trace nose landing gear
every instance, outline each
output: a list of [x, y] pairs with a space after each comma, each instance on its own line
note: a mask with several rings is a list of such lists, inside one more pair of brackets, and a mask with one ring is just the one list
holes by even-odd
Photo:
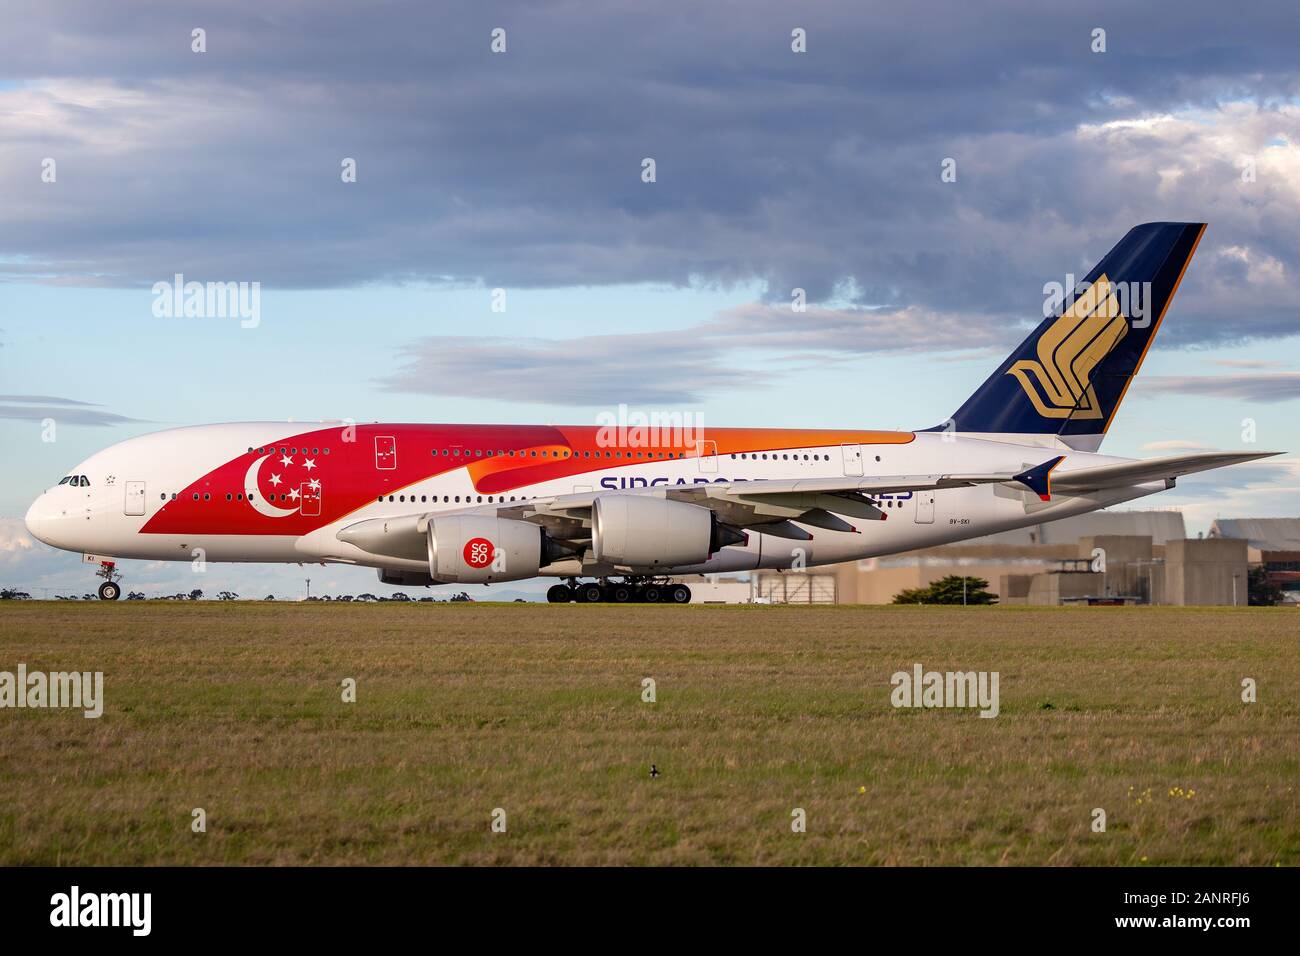
[[114, 601], [120, 597], [121, 589], [117, 582], [121, 575], [115, 568], [115, 562], [109, 561], [100, 561], [100, 569], [96, 572], [96, 576], [106, 579], [98, 588], [98, 595], [101, 600]]

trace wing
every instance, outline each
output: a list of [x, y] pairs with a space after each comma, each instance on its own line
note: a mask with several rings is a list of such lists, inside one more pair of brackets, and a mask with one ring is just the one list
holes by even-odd
[[[756, 480], [656, 486], [612, 492], [604, 489], [503, 504], [486, 504], [437, 514], [489, 514], [538, 524], [554, 539], [580, 552], [591, 544], [592, 511], [597, 497], [614, 493], [658, 495], [703, 506], [715, 512], [720, 521], [735, 528], [757, 528], [780, 537], [805, 540], [812, 536], [801, 525], [836, 531], [856, 531], [850, 520], [886, 520], [888, 516], [877, 504], [874, 496], [999, 484], [1030, 490], [1048, 501], [1053, 494], [1071, 496], [1114, 487], [1134, 486], [1162, 480], [1172, 483], [1179, 476], [1281, 454], [1277, 452], [1254, 453], [1205, 453], [1109, 464], [1054, 473], [1066, 458], [1059, 455], [1027, 470], [1015, 472], [905, 476]], [[430, 512], [362, 520], [340, 530], [336, 537], [373, 554], [421, 560]]]

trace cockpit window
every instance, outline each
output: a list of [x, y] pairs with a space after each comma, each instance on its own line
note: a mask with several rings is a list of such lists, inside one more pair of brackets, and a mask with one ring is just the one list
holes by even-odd
[[88, 477], [83, 475], [84, 476], [80, 476], [80, 487], [89, 487], [90, 483]]
[[66, 476], [57, 484], [61, 485], [69, 483], [72, 479], [73, 476]]

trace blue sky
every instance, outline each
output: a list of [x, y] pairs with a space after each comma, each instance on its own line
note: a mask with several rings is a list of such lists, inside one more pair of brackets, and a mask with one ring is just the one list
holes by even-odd
[[[926, 427], [946, 419], [1041, 314], [1043, 283], [1085, 273], [1133, 223], [1155, 219], [1209, 221], [1207, 235], [1144, 369], [1107, 440], [1106, 451], [1145, 457], [1181, 447], [1242, 448], [1242, 420], [1255, 420], [1258, 447], [1291, 452], [1285, 460], [1188, 482], [1154, 503], [1183, 508], [1194, 531], [1219, 515], [1295, 515], [1300, 494], [1300, 369], [1294, 275], [1300, 267], [1300, 32], [1290, 5], [1097, 4], [1065, 13], [1033, 4], [922, 4], [891, 12], [832, 2], [802, 11], [774, 1], [658, 10], [614, 2], [590, 12], [565, 4], [342, 5], [141, 4], [107, 17], [96, 3], [37, 8], [0, 38], [0, 396], [43, 396], [95, 406], [64, 405], [56, 443], [42, 443], [30, 402], [0, 397], [0, 583], [84, 590], [89, 578], [75, 556], [52, 553], [26, 538], [18, 518], [43, 486], [101, 446], [156, 427], [223, 420], [300, 419], [587, 422], [617, 404], [691, 411], [713, 425]], [[179, 272], [194, 280], [262, 282], [261, 322], [154, 317], [150, 286]], [[208, 590], [296, 588], [298, 569], [210, 568]], [[137, 579], [175, 590], [190, 579], [186, 566], [138, 568]], [[342, 590], [373, 589], [371, 572], [315, 569]], [[792, 287], [806, 288], [811, 309], [796, 319], [787, 306]], [[507, 53], [489, 52], [489, 31], [507, 28]], [[808, 30], [808, 53], [790, 51], [791, 28]], [[357, 183], [340, 181], [342, 158], [357, 159]], [[207, 29], [207, 53], [191, 51], [191, 29]], [[1107, 29], [1107, 51], [1091, 52], [1091, 30]], [[941, 161], [956, 159], [957, 182], [940, 181]], [[656, 158], [657, 182], [640, 180], [645, 156]], [[57, 161], [56, 182], [40, 181], [45, 159]], [[505, 313], [490, 308], [495, 287], [506, 289]]]

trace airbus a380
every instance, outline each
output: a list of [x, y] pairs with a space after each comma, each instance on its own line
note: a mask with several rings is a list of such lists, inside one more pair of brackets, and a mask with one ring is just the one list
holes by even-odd
[[804, 568], [933, 546], [1089, 512], [1169, 489], [1180, 476], [1278, 453], [1201, 453], [1139, 461], [1101, 455], [1099, 447], [1162, 322], [1205, 228], [1202, 223], [1149, 223], [1133, 228], [945, 424], [919, 431], [721, 428], [698, 435], [657, 429], [491, 425], [239, 423], [177, 428], [122, 441], [88, 458], [35, 501], [25, 518], [33, 537], [100, 563], [100, 598], [118, 598], [117, 559], [338, 563], [375, 567], [389, 585], [486, 584], [545, 576], [560, 579], [547, 593], [550, 601], [690, 601], [690, 590], [668, 575]]

